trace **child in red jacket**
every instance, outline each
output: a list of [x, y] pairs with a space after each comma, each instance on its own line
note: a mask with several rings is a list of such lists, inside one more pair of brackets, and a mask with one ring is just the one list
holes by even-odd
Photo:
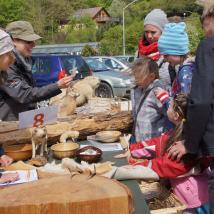
[[[207, 174], [205, 173], [193, 176], [184, 176], [192, 170], [194, 166], [199, 165], [204, 165], [204, 161], [196, 159], [186, 156], [183, 160], [179, 162], [172, 160], [168, 157], [168, 150], [176, 141], [183, 140], [183, 128], [187, 107], [187, 96], [184, 94], [179, 94], [172, 99], [167, 111], [167, 115], [169, 120], [175, 125], [174, 129], [162, 134], [160, 137], [153, 138], [145, 141], [130, 145], [130, 150], [124, 156], [129, 156], [129, 164], [134, 165], [140, 165], [145, 167], [149, 167], [161, 178], [169, 178], [175, 193], [187, 206], [191, 211], [195, 212], [195, 208], [207, 203], [208, 199], [208, 195]], [[145, 158], [145, 160], [139, 162], [135, 158]], [[201, 173], [199, 169], [197, 173]], [[123, 157], [121, 155], [116, 157]], [[135, 159], [131, 158], [134, 157]]]

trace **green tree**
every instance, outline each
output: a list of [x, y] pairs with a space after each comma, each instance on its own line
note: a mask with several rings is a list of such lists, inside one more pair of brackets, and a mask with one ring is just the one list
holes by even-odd
[[110, 6], [112, 2], [112, 0], [85, 0], [87, 6], [90, 7], [97, 7], [98, 6], [105, 7], [105, 8]]
[[113, 27], [108, 30], [108, 31], [104, 33], [104, 36], [100, 43], [100, 53], [106, 55], [118, 55], [122, 53], [122, 26], [118, 25], [118, 26]]
[[69, 26], [67, 30], [66, 42], [68, 43], [72, 43], [89, 42], [95, 42], [96, 40], [96, 25], [94, 21], [89, 17], [85, 16], [87, 17], [79, 18], [74, 18], [69, 22]]
[[23, 0], [0, 0], [0, 25], [1, 27], [5, 27], [8, 23], [22, 19], [23, 16], [25, 12], [25, 1]]
[[142, 35], [143, 31], [143, 21], [139, 21], [135, 20], [133, 23], [126, 28], [126, 53], [129, 54], [134, 54], [137, 49], [138, 45], [138, 40], [141, 35]]
[[69, 19], [72, 13], [73, 9], [71, 5], [69, 4], [70, 0], [59, 0], [61, 1], [55, 0], [27, 0], [25, 7], [26, 12], [24, 16], [25, 19], [31, 22], [34, 27], [36, 32], [40, 34], [43, 37], [42, 40], [43, 43], [56, 43], [55, 38], [58, 31], [59, 23], [63, 20]]
[[[0, 0], [0, 27], [5, 27], [10, 22], [17, 20], [25, 20], [31, 22], [36, 32], [43, 37], [41, 41], [43, 43], [72, 42], [78, 42], [101, 41], [101, 50], [103, 54], [122, 54], [122, 28], [121, 24], [110, 23], [104, 26], [97, 28], [94, 22], [88, 16], [86, 19], [78, 20], [71, 18], [73, 14], [77, 9], [101, 6], [107, 8], [112, 17], [118, 17], [122, 19], [122, 8], [133, 0], [77, 0], [79, 1], [70, 0]], [[146, 0], [138, 0], [125, 10], [126, 47], [126, 53], [132, 53], [137, 47], [137, 42], [139, 35], [143, 33], [143, 21], [146, 14], [155, 8], [161, 8], [170, 15], [186, 13], [187, 17], [185, 19], [190, 39], [190, 49], [193, 54], [202, 36], [203, 36], [199, 19], [199, 15], [201, 11], [201, 7], [195, 4], [194, 5], [195, 0]], [[71, 17], [70, 26], [67, 32], [59, 32], [59, 27], [60, 23], [65, 22], [70, 19]], [[80, 29], [76, 29], [78, 25]]]
[[111, 28], [117, 25], [116, 23], [109, 22], [104, 25], [99, 26], [99, 27], [96, 32], [96, 40], [99, 41], [103, 39], [104, 33], [110, 29]]
[[[32, 25], [36, 33], [42, 36], [42, 40], [43, 42], [47, 41], [45, 29], [45, 21], [46, 19], [44, 11], [42, 4], [43, 3], [39, 0], [40, 1], [32, 0], [28, 0], [28, 4], [25, 5], [25, 9], [26, 11], [23, 17], [26, 21], [29, 21]], [[41, 15], [38, 15], [39, 14]]]
[[79, 1], [73, 0], [67, 0], [69, 1], [69, 5], [75, 10], [83, 8], [87, 8], [88, 6], [86, 0], [77, 0]]
[[[126, 4], [124, 1], [120, 0], [113, 0], [112, 3], [108, 9], [108, 11], [112, 17], [115, 17], [123, 19], [122, 18], [122, 8], [124, 8]], [[119, 8], [121, 9], [118, 9]]]
[[187, 17], [185, 21], [187, 25], [187, 30], [190, 42], [190, 53], [194, 55], [195, 55], [196, 50], [198, 45], [200, 41], [203, 37], [204, 36], [200, 20], [200, 16], [196, 13], [192, 13], [191, 16]]

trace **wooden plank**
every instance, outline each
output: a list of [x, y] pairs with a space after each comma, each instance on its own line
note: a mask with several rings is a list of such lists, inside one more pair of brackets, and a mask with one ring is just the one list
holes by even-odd
[[[123, 112], [111, 113], [112, 112], [106, 113], [107, 112], [88, 115], [78, 115], [69, 117], [62, 119], [60, 119], [57, 123], [53, 124], [47, 125], [48, 137], [48, 142], [55, 142], [59, 139], [60, 135], [66, 131], [71, 130], [75, 130], [80, 132], [80, 139], [86, 139], [86, 136], [94, 134], [99, 131], [106, 130], [120, 130], [124, 132], [130, 131], [132, 126], [132, 119], [131, 112], [127, 112]], [[31, 134], [30, 129], [24, 129], [18, 130], [18, 122], [0, 122], [0, 143], [3, 144], [26, 143], [31, 143]]]

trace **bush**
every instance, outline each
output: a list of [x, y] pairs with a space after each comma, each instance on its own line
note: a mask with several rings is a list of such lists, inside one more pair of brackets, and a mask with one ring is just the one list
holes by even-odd
[[122, 52], [122, 26], [120, 25], [114, 27], [109, 29], [108, 31], [104, 33], [104, 36], [100, 43], [100, 53], [104, 55], [120, 55]]
[[97, 53], [97, 51], [89, 45], [85, 45], [82, 50], [82, 51], [81, 55], [85, 57], [91, 56], [95, 56]]
[[196, 13], [192, 13], [185, 21], [187, 25], [187, 32], [189, 37], [190, 45], [190, 54], [195, 55], [199, 42], [200, 42], [204, 35], [203, 32], [200, 20], [200, 16]]

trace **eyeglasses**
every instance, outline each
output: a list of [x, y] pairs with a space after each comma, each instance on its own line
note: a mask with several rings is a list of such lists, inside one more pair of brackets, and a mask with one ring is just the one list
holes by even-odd
[[17, 40], [29, 45], [35, 45], [35, 41], [28, 41], [16, 38], [14, 39]]
[[23, 42], [30, 45], [34, 45], [35, 43], [35, 41], [30, 41], [22, 40]]

